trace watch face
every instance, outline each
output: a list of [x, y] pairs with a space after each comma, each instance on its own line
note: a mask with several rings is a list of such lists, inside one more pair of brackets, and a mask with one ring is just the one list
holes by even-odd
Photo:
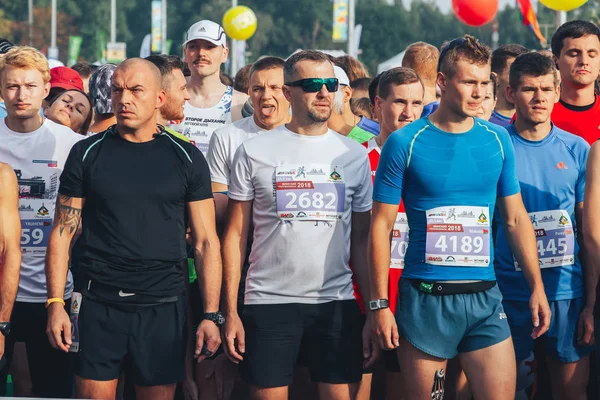
[[223, 324], [224, 324], [225, 320], [224, 316], [220, 313], [218, 314], [217, 315], [217, 323], [219, 326]]

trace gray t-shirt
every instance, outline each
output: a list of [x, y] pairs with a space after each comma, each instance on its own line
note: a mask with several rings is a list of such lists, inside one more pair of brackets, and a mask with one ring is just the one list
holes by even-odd
[[229, 198], [240, 201], [253, 201], [254, 242], [250, 256], [250, 266], [246, 281], [245, 304], [266, 304], [297, 303], [314, 304], [337, 300], [350, 300], [354, 298], [349, 261], [352, 212], [369, 212], [372, 205], [371, 171], [365, 147], [330, 130], [319, 136], [298, 135], [283, 126], [242, 142], [234, 158], [229, 185]]

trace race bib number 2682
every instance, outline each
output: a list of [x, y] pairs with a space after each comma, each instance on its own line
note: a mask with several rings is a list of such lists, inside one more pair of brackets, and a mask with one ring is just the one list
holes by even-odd
[[345, 205], [345, 184], [343, 167], [318, 164], [295, 165], [283, 165], [276, 168], [276, 192], [277, 212], [281, 220], [298, 221], [336, 221], [342, 218]]

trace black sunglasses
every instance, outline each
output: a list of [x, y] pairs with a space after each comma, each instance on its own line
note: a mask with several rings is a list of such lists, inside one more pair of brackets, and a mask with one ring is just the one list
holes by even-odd
[[301, 87], [304, 92], [311, 93], [315, 93], [320, 91], [325, 84], [328, 92], [336, 92], [339, 86], [339, 82], [337, 78], [307, 78], [291, 82], [285, 83], [286, 86], [295, 87]]
[[443, 59], [449, 51], [457, 47], [465, 45], [467, 42], [466, 38], [460, 37], [462, 38], [457, 38], [450, 41], [447, 45], [443, 47], [440, 53], [438, 61], [438, 67], [437, 69], [439, 73], [440, 69]]

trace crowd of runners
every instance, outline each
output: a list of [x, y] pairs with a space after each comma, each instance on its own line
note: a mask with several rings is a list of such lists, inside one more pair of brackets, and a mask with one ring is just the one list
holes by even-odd
[[415, 399], [587, 399], [600, 379], [594, 348], [596, 290], [600, 269], [600, 112], [597, 81], [600, 70], [600, 28], [580, 19], [563, 24], [552, 36], [551, 50], [531, 50], [512, 43], [492, 50], [469, 34], [446, 42], [440, 49], [422, 41], [408, 45], [401, 65], [371, 78], [358, 60], [311, 50], [298, 51], [285, 59], [265, 55], [230, 79], [220, 72], [229, 55], [225, 31], [217, 23], [203, 19], [188, 28], [183, 57], [160, 55], [128, 59], [119, 64], [54, 66], [36, 49], [0, 41], [0, 353], [0, 395], [7, 394], [8, 374], [14, 395], [62, 398], [320, 400]]

